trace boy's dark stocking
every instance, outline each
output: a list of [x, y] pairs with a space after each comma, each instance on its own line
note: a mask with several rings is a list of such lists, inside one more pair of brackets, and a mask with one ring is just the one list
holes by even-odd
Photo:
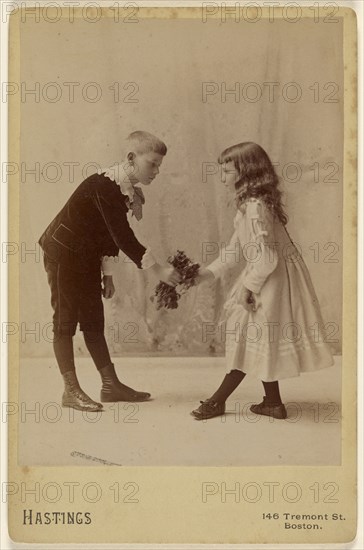
[[84, 340], [92, 358], [101, 376], [102, 381], [101, 398], [101, 402], [115, 402], [119, 401], [136, 402], [146, 401], [150, 398], [150, 394], [145, 392], [139, 392], [121, 383], [118, 378], [111, 360], [104, 333], [98, 332], [84, 331]]
[[65, 334], [54, 334], [53, 347], [56, 359], [60, 370], [62, 375], [69, 371], [75, 371], [74, 357], [73, 344], [72, 336]]
[[191, 414], [198, 420], [204, 420], [225, 414], [225, 402], [227, 399], [237, 387], [245, 377], [245, 373], [239, 370], [235, 369], [229, 372], [224, 378], [223, 382], [214, 394], [209, 399], [202, 401], [200, 407], [197, 409], [192, 411]]
[[111, 360], [105, 337], [103, 332], [83, 331], [84, 340], [87, 348], [96, 366], [99, 371], [105, 367], [111, 364]]
[[62, 406], [73, 408], [77, 410], [98, 411], [102, 410], [102, 405], [92, 400], [81, 388], [77, 379], [75, 370], [72, 335], [64, 334], [54, 336], [53, 347], [59, 368], [63, 377], [65, 387], [62, 399]]

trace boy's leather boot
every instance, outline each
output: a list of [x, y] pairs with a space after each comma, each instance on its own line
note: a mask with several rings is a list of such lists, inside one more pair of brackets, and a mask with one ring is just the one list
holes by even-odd
[[64, 380], [65, 385], [65, 389], [62, 398], [62, 407], [68, 407], [73, 408], [77, 410], [95, 412], [101, 411], [103, 409], [102, 404], [94, 401], [82, 390], [77, 379], [75, 371], [71, 370], [62, 375]]
[[115, 402], [119, 401], [134, 402], [140, 402], [148, 400], [151, 396], [150, 393], [143, 392], [139, 392], [121, 383], [118, 378], [114, 369], [114, 365], [111, 363], [99, 371], [102, 379], [101, 400], [103, 402]]

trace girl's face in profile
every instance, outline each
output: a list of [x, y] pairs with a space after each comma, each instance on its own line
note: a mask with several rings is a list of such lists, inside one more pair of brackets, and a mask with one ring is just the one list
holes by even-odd
[[225, 185], [230, 191], [234, 191], [235, 193], [235, 183], [240, 179], [240, 175], [235, 166], [234, 162], [233, 161], [229, 161], [222, 164], [222, 180]]

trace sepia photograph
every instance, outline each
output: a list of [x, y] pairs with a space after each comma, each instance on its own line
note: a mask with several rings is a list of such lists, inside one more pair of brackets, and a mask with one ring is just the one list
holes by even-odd
[[[13, 265], [13, 313], [6, 328], [6, 339], [18, 342], [8, 369], [14, 383], [6, 414], [14, 423], [11, 457], [23, 473], [56, 467], [54, 471], [111, 474], [131, 469], [153, 478], [153, 470], [172, 475], [173, 466], [187, 476], [199, 467], [204, 479], [198, 494], [209, 505], [218, 494], [224, 503], [234, 489], [246, 503], [267, 499], [265, 483], [255, 481], [246, 468], [259, 468], [259, 472], [283, 472], [282, 497], [287, 505], [281, 533], [293, 542], [316, 542], [331, 533], [337, 543], [352, 532], [354, 519], [344, 527], [341, 495], [352, 492], [351, 481], [344, 490], [335, 475], [310, 477], [310, 468], [346, 468], [356, 460], [352, 437], [343, 425], [344, 415], [355, 430], [354, 410], [345, 404], [355, 388], [355, 309], [345, 309], [344, 292], [356, 296], [355, 257], [356, 130], [345, 109], [355, 115], [355, 100], [348, 106], [348, 41], [353, 55], [356, 32], [354, 11], [318, 2], [309, 10], [298, 4], [283, 7], [207, 2], [197, 8], [143, 7], [134, 2], [106, 7], [92, 2], [83, 7], [58, 6], [56, 2], [47, 7], [22, 8], [10, 17], [11, 74], [2, 94], [14, 109], [6, 174], [10, 179], [13, 233], [4, 251]], [[298, 499], [314, 495], [321, 490], [318, 503], [336, 503], [337, 522], [332, 526], [323, 512], [300, 523], [294, 515], [310, 512], [310, 506], [295, 508]], [[47, 522], [33, 504], [18, 503], [12, 520], [24, 536], [26, 529]], [[176, 542], [239, 542], [238, 532], [223, 540], [201, 535], [199, 529], [176, 538]], [[210, 472], [223, 468], [232, 476], [235, 468], [251, 477], [222, 486]], [[142, 490], [139, 482], [123, 483], [124, 498], [132, 502]], [[135, 542], [174, 542], [147, 529]], [[308, 483], [296, 479], [293, 473], [306, 468]], [[258, 542], [284, 541], [263, 534]], [[297, 536], [300, 528], [322, 533]], [[38, 542], [51, 540], [43, 531]], [[352, 162], [351, 176], [344, 168]], [[243, 542], [254, 542], [251, 533]], [[271, 527], [266, 520], [262, 533]]]
[[300, 21], [300, 26], [266, 20], [242, 29], [235, 21], [161, 20], [153, 18], [117, 25], [111, 16], [92, 24], [76, 18], [73, 26], [62, 20], [54, 26], [30, 21], [21, 26], [20, 92], [26, 100], [21, 104], [20, 173], [20, 229], [22, 261], [20, 265], [20, 308], [21, 328], [20, 399], [28, 420], [20, 425], [19, 459], [22, 464], [94, 464], [73, 451], [122, 465], [340, 464], [340, 420], [341, 388], [343, 89], [342, 23], [316, 25], [314, 20]]

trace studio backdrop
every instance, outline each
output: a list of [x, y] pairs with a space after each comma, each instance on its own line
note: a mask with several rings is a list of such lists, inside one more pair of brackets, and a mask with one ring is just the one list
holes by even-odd
[[[253, 23], [212, 20], [202, 21], [200, 17], [158, 20], [152, 17], [131, 22], [116, 21], [111, 9], [108, 16], [92, 22], [79, 18], [52, 23], [27, 21], [21, 31], [21, 56], [19, 89], [22, 93], [20, 151], [20, 195], [22, 355], [27, 356], [52, 356], [52, 341], [50, 295], [40, 249], [36, 244], [39, 236], [85, 177], [122, 159], [121, 141], [133, 130], [146, 130], [163, 139], [169, 148], [158, 177], [144, 190], [146, 198], [142, 221], [130, 221], [140, 242], [151, 247], [160, 263], [179, 250], [204, 266], [216, 258], [231, 235], [234, 205], [223, 184], [217, 158], [222, 149], [245, 140], [261, 144], [277, 167], [289, 220], [287, 228], [308, 264], [334, 351], [341, 352], [342, 272], [342, 188], [348, 183], [342, 180], [343, 139], [343, 87], [342, 36], [340, 23], [318, 24], [311, 20], [297, 24], [283, 20], [271, 25], [267, 19]], [[176, 311], [157, 310], [151, 299], [157, 281], [120, 254], [114, 270], [116, 293], [113, 299], [105, 302], [107, 338], [113, 354], [165, 353], [173, 355], [222, 353], [224, 337], [218, 325], [232, 276], [219, 283], [194, 288], [182, 298]], [[85, 354], [82, 335], [76, 334], [77, 354]]]

